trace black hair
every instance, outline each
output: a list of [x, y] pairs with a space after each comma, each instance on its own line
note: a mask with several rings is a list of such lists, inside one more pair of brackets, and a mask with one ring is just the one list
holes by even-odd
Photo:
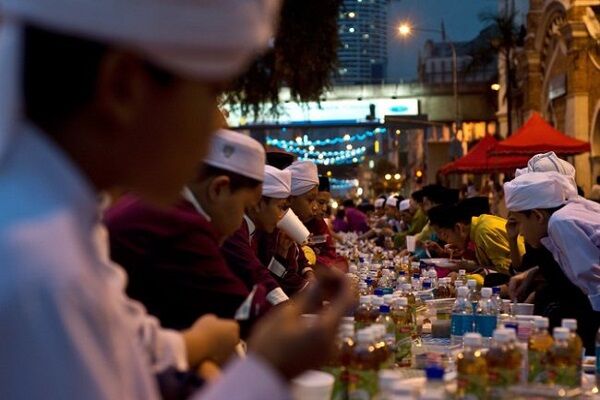
[[[108, 50], [108, 46], [100, 42], [47, 31], [27, 24], [24, 30], [24, 55], [22, 84], [26, 117], [48, 133], [59, 129], [71, 118], [94, 99], [100, 65]], [[175, 78], [170, 73], [149, 63], [145, 63], [145, 67], [153, 78], [160, 84], [168, 84]]]
[[248, 177], [226, 170], [205, 164], [202, 170], [199, 175], [199, 178], [202, 180], [219, 176], [226, 176], [229, 178], [231, 191], [232, 192], [243, 189], [253, 189], [257, 187], [261, 184], [261, 181]]
[[459, 193], [456, 189], [449, 189], [437, 184], [433, 184], [425, 186], [422, 190], [423, 192], [423, 197], [427, 197], [431, 202], [439, 205], [448, 204], [454, 204], [458, 201]]
[[417, 190], [411, 194], [411, 198], [420, 204], [423, 203], [424, 194], [423, 190]]
[[319, 176], [319, 186], [318, 191], [321, 192], [330, 192], [330, 181], [328, 177], [324, 176]]
[[489, 214], [491, 213], [489, 201], [488, 197], [480, 196], [476, 197], [468, 198], [463, 200], [457, 205], [461, 212], [471, 217], [477, 217], [483, 214]]
[[373, 205], [369, 203], [361, 202], [357, 207], [358, 210], [364, 213], [366, 213], [374, 211], [375, 209], [374, 205]]
[[444, 204], [446, 205], [441, 205], [431, 208], [428, 212], [429, 221], [432, 226], [436, 226], [442, 228], [446, 228], [450, 229], [454, 228], [457, 223], [463, 223], [467, 224], [470, 223], [472, 217], [464, 208], [457, 205], [452, 205]]
[[294, 154], [282, 151], [266, 151], [266, 164], [282, 170], [288, 167], [295, 161], [296, 157]]
[[582, 197], [585, 197], [585, 193], [584, 189], [580, 186], [578, 184], [577, 189], [578, 195]]
[[342, 220], [345, 216], [345, 210], [341, 207], [337, 209], [336, 214], [336, 218], [341, 218]]
[[347, 199], [343, 201], [343, 206], [346, 208], [354, 208], [355, 206], [354, 201], [351, 199]]

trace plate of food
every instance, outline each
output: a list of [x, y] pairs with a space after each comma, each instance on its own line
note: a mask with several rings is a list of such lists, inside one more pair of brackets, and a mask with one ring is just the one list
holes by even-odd
[[458, 265], [457, 264], [456, 260], [454, 260], [447, 258], [431, 258], [427, 259], [422, 259], [421, 261], [429, 265], [433, 265], [437, 267], [446, 268], [454, 268]]

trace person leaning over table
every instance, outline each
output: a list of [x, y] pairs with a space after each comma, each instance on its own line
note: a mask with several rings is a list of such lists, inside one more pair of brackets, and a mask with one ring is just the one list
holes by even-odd
[[110, 233], [111, 257], [126, 269], [129, 278], [127, 291], [130, 296], [142, 302], [151, 314], [157, 316], [164, 326], [175, 329], [189, 328], [199, 316], [211, 313], [223, 318], [235, 319], [246, 325], [265, 313], [269, 308], [266, 288], [259, 284], [249, 287], [233, 272], [220, 252], [220, 244], [241, 226], [245, 209], [258, 203], [265, 178], [265, 153], [261, 143], [237, 132], [221, 129], [214, 136], [208, 154], [198, 168], [197, 176], [183, 189], [180, 199], [170, 208], [161, 208], [150, 205], [131, 195], [123, 198], [106, 213], [105, 221]]
[[[100, 192], [134, 190], [148, 200], [166, 205], [177, 197], [184, 183], [191, 179], [217, 125], [216, 96], [272, 38], [279, 3], [275, 1], [244, 0], [244, 13], [235, 13], [240, 1], [177, 4], [156, 0], [120, 1], [118, 11], [110, 1], [76, 2], [61, 0], [5, 0], [2, 4], [0, 92], [0, 161], [2, 165], [0, 201], [0, 253], [2, 257], [0, 323], [3, 328], [0, 364], [15, 368], [5, 368], [0, 376], [0, 399], [70, 398], [85, 399], [156, 399], [160, 397], [154, 375], [165, 350], [179, 351], [185, 364], [194, 365], [204, 349], [225, 354], [228, 340], [235, 343], [235, 323], [202, 319], [184, 335], [160, 329], [140, 305], [125, 296], [123, 271], [108, 260], [108, 245], [100, 216]], [[330, 345], [347, 301], [343, 291], [339, 301], [309, 329], [301, 324], [299, 314], [306, 311], [309, 298], [301, 299], [293, 309], [283, 310], [262, 325], [252, 340], [252, 355], [230, 368], [202, 399], [277, 399], [289, 396], [280, 377], [288, 378], [314, 364]], [[262, 383], [258, 385], [242, 385], [239, 376]], [[272, 333], [273, 319], [277, 320], [279, 331]]]
[[[494, 286], [508, 282], [510, 275], [511, 258], [508, 237], [506, 230], [506, 220], [489, 214], [483, 214], [477, 217], [471, 216], [469, 210], [464, 207], [464, 203], [454, 206], [439, 206], [429, 211], [430, 224], [444, 242], [461, 254], [474, 253], [474, 260], [466, 260], [458, 263], [458, 267], [465, 269], [469, 272], [474, 272], [483, 268], [491, 270], [506, 277], [497, 276], [493, 274], [486, 277], [486, 286]], [[520, 239], [519, 244], [520, 254], [524, 253], [524, 244]]]
[[532, 274], [539, 273], [544, 277], [546, 286], [535, 292], [536, 309], [549, 317], [554, 325], [558, 324], [562, 318], [576, 318], [578, 322], [578, 330], [589, 354], [593, 354], [595, 343], [595, 335], [600, 325], [600, 240], [600, 205], [580, 197], [569, 177], [557, 172], [527, 172], [504, 184], [507, 207], [519, 230], [528, 242], [538, 253], [538, 266], [513, 278], [510, 283], [511, 295], [515, 296], [522, 290]]

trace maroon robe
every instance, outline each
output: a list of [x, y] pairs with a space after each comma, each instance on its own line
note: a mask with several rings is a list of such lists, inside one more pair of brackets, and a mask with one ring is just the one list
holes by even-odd
[[[188, 328], [200, 315], [212, 313], [224, 318], [233, 318], [237, 310], [248, 297], [253, 287], [248, 288], [231, 270], [220, 252], [217, 233], [207, 219], [198, 212], [191, 203], [183, 200], [171, 209], [160, 209], [145, 204], [135, 198], [126, 196], [106, 213], [106, 224], [110, 232], [111, 258], [125, 268], [129, 276], [127, 291], [131, 297], [142, 302], [150, 313], [158, 317], [164, 326], [175, 329]], [[265, 298], [266, 291], [258, 286], [253, 294], [250, 318], [256, 318], [268, 308]]]
[[266, 289], [268, 293], [280, 287], [278, 283], [267, 269], [267, 265], [263, 264], [257, 256], [256, 242], [252, 243], [250, 241], [249, 227], [244, 219], [241, 228], [225, 241], [221, 248], [222, 253], [226, 259], [233, 272], [245, 283], [246, 287], [251, 288], [257, 283], [262, 284]]
[[324, 236], [327, 240], [323, 243], [314, 244], [310, 246], [317, 256], [317, 262], [328, 267], [332, 267], [337, 268], [345, 272], [348, 270], [348, 264], [345, 258], [337, 254], [335, 247], [335, 243], [327, 224], [323, 218], [314, 218], [305, 224], [307, 228], [313, 236]]
[[286, 270], [284, 275], [273, 273], [272, 274], [287, 295], [292, 296], [307, 286], [308, 282], [302, 275], [302, 269], [310, 266], [301, 249], [295, 243], [291, 246], [285, 259], [276, 254], [277, 238], [280, 230], [276, 229], [273, 233], [269, 234], [265, 232], [256, 232], [254, 240], [257, 249], [257, 253], [259, 258], [264, 265], [269, 266], [274, 262], [278, 263]]

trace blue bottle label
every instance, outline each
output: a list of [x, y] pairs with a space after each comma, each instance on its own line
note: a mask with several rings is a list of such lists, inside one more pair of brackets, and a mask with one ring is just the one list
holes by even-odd
[[473, 316], [466, 314], [453, 314], [451, 318], [451, 335], [456, 336], [462, 336], [466, 333], [473, 331]]
[[497, 327], [497, 317], [494, 315], [476, 315], [475, 320], [475, 328], [476, 332], [480, 333], [484, 337], [492, 337], [494, 331]]

